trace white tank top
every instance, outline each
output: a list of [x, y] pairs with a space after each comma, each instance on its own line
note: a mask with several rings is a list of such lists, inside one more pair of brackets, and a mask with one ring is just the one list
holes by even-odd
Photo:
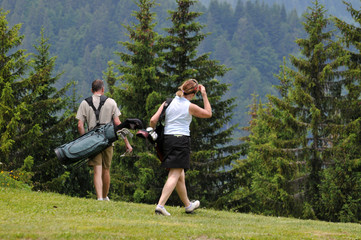
[[189, 127], [192, 120], [192, 116], [189, 112], [190, 101], [183, 97], [180, 97], [176, 96], [172, 101], [170, 105], [167, 107], [165, 115], [165, 125], [164, 134], [169, 135], [181, 135], [190, 136], [190, 131]]

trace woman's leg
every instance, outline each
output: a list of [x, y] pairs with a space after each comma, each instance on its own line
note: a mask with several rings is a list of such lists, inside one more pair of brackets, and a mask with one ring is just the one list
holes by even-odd
[[181, 174], [179, 178], [176, 186], [176, 190], [179, 196], [185, 207], [188, 207], [190, 204], [189, 197], [188, 199], [187, 191], [185, 183], [185, 174], [184, 169], [183, 169]]
[[161, 196], [157, 205], [164, 206], [175, 188], [181, 176], [183, 169], [179, 168], [171, 168], [169, 171], [168, 178], [163, 188]]

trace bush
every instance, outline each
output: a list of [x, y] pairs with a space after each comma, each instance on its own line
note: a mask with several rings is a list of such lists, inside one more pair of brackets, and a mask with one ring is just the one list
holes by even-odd
[[31, 190], [31, 186], [28, 185], [20, 180], [24, 175], [24, 173], [15, 171], [6, 172], [8, 171], [1, 171], [0, 174], [0, 187], [5, 187], [22, 189]]

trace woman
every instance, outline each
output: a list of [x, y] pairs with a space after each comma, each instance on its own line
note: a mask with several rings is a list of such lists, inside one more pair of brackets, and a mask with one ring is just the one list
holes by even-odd
[[[212, 109], [207, 97], [206, 88], [202, 85], [198, 85], [198, 82], [194, 79], [189, 79], [184, 82], [177, 92], [175, 97], [165, 111], [164, 148], [165, 159], [161, 166], [169, 169], [168, 178], [163, 188], [161, 196], [155, 210], [155, 214], [160, 214], [168, 216], [170, 215], [164, 207], [167, 201], [175, 188], [181, 200], [185, 206], [186, 213], [191, 213], [201, 205], [199, 201], [190, 202], [187, 193], [185, 182], [185, 170], [189, 169], [190, 165], [190, 131], [189, 127], [193, 116], [201, 118], [210, 118], [212, 115]], [[202, 108], [190, 102], [190, 101], [199, 90], [203, 96], [204, 108]], [[164, 102], [150, 120], [150, 127], [155, 128], [157, 122], [163, 109]]]

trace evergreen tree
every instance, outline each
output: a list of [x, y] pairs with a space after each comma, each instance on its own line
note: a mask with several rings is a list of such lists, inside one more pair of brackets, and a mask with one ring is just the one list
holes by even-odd
[[[91, 181], [86, 177], [89, 173], [76, 171], [77, 179], [68, 185], [63, 183], [58, 183], [58, 174], [64, 172], [63, 168], [59, 163], [54, 154], [53, 149], [68, 141], [75, 139], [78, 135], [74, 130], [76, 123], [74, 116], [74, 109], [69, 109], [70, 101], [66, 95], [67, 91], [74, 83], [70, 82], [64, 87], [59, 90], [54, 86], [61, 76], [61, 74], [53, 75], [56, 57], [50, 57], [50, 48], [49, 39], [45, 37], [45, 32], [43, 27], [40, 34], [40, 38], [34, 46], [36, 53], [32, 55], [31, 68], [28, 79], [28, 89], [27, 94], [24, 98], [28, 106], [29, 113], [23, 117], [23, 121], [25, 132], [30, 132], [19, 144], [24, 147], [18, 149], [21, 153], [20, 157], [24, 158], [28, 155], [34, 157], [34, 166], [33, 170], [35, 173], [33, 180], [35, 189], [47, 189], [80, 196], [85, 196], [89, 187], [85, 187], [86, 183]], [[82, 183], [80, 181], [84, 178], [87, 180]], [[70, 179], [75, 177], [70, 173]], [[82, 188], [77, 188], [77, 186], [82, 186]]]
[[22, 100], [27, 90], [24, 86], [27, 86], [27, 80], [24, 79], [28, 65], [27, 55], [25, 54], [26, 50], [20, 49], [24, 36], [18, 34], [22, 24], [17, 24], [10, 28], [6, 19], [8, 12], [4, 12], [0, 7], [0, 39], [1, 43], [0, 48], [0, 127], [1, 136], [0, 141], [0, 161], [5, 165], [5, 169], [13, 169], [21, 166], [24, 159], [20, 159], [18, 162], [14, 161], [14, 157], [18, 153], [11, 150], [21, 146], [16, 145], [16, 142], [19, 137], [18, 133], [23, 127], [22, 118], [28, 114], [27, 104]]
[[59, 143], [57, 139], [57, 133], [53, 132], [56, 125], [58, 123], [56, 113], [59, 112], [65, 108], [65, 102], [61, 101], [60, 97], [65, 94], [66, 88], [58, 92], [53, 85], [59, 78], [60, 74], [53, 77], [52, 74], [55, 64], [56, 57], [49, 58], [49, 51], [50, 45], [46, 42], [49, 40], [44, 37], [44, 28], [41, 31], [41, 37], [38, 43], [40, 45], [33, 47], [36, 49], [37, 53], [33, 55], [31, 65], [33, 69], [30, 71], [28, 81], [28, 90], [24, 100], [27, 101], [29, 113], [21, 118], [24, 125], [25, 132], [32, 131], [36, 137], [37, 141], [34, 141], [34, 136], [30, 136], [21, 144], [24, 148], [24, 153], [23, 158], [27, 153], [33, 156], [37, 156], [37, 163], [44, 162], [50, 158], [50, 152], [41, 150], [45, 148], [50, 149]]
[[335, 140], [332, 135], [336, 124], [340, 124], [341, 120], [338, 113], [341, 106], [339, 100], [343, 98], [341, 92], [344, 82], [337, 81], [339, 76], [338, 70], [342, 63], [343, 59], [338, 55], [342, 52], [339, 43], [332, 41], [332, 32], [325, 30], [330, 21], [325, 18], [325, 11], [323, 6], [316, 0], [313, 7], [305, 15], [306, 22], [304, 24], [305, 30], [308, 35], [308, 39], [298, 39], [296, 41], [301, 48], [301, 52], [306, 59], [291, 57], [291, 62], [298, 70], [298, 72], [291, 72], [294, 79], [295, 88], [290, 93], [297, 109], [294, 115], [299, 121], [307, 126], [308, 139], [303, 151], [308, 151], [308, 158], [306, 159], [308, 176], [306, 192], [306, 199], [311, 205], [317, 216], [323, 211], [319, 205], [320, 194], [319, 187], [321, 180], [323, 167], [332, 160], [331, 150], [332, 144]]
[[[46, 182], [50, 182], [61, 172], [60, 166], [54, 155], [53, 149], [61, 144], [65, 141], [66, 130], [71, 119], [59, 118], [55, 115], [64, 110], [67, 103], [62, 99], [68, 86], [58, 91], [53, 85], [58, 79], [60, 75], [52, 77], [52, 73], [55, 63], [55, 57], [49, 58], [49, 45], [44, 37], [43, 29], [41, 32], [41, 38], [38, 46], [34, 46], [37, 52], [30, 61], [26, 59], [25, 50], [13, 50], [21, 45], [23, 37], [18, 35], [20, 25], [15, 25], [12, 29], [8, 30], [6, 19], [6, 13], [1, 11], [1, 40], [3, 44], [1, 46], [1, 72], [0, 83], [2, 91], [1, 94], [1, 127], [2, 131], [1, 138], [1, 161], [5, 163], [5, 169], [10, 169], [25, 172], [29, 178], [33, 176], [32, 183], [29, 179], [25, 179], [37, 189], [49, 189]], [[61, 189], [62, 185], [57, 184], [57, 189]], [[13, 52], [7, 56], [8, 52]]]
[[359, 222], [361, 218], [361, 208], [359, 202], [361, 198], [361, 183], [360, 152], [357, 150], [360, 149], [361, 133], [361, 127], [360, 123], [361, 117], [361, 108], [359, 99], [361, 94], [360, 84], [361, 76], [361, 48], [359, 42], [361, 38], [360, 29], [361, 18], [360, 15], [361, 11], [353, 8], [351, 4], [344, 1], [351, 16], [355, 23], [350, 24], [338, 18], [334, 18], [335, 24], [342, 34], [341, 38], [347, 58], [345, 60], [346, 67], [342, 74], [340, 81], [345, 84], [342, 101], [340, 101], [339, 113], [341, 122], [345, 127], [336, 135], [340, 140], [335, 146], [333, 153], [334, 159], [333, 164], [326, 169], [320, 189], [321, 193], [321, 205], [324, 210], [321, 216], [324, 219], [334, 221], [355, 222]]
[[[162, 63], [162, 59], [159, 55], [160, 48], [159, 41], [159, 35], [154, 31], [155, 23], [152, 23], [156, 16], [150, 9], [156, 5], [154, 0], [140, 0], [136, 3], [140, 10], [133, 12], [132, 16], [134, 16], [139, 23], [125, 26], [127, 30], [130, 41], [122, 42], [122, 45], [126, 48], [127, 52], [118, 52], [122, 63], [117, 66], [120, 73], [120, 86], [111, 86], [114, 90], [114, 99], [120, 104], [122, 113], [122, 119], [133, 117], [141, 119], [146, 126], [150, 118], [154, 113], [154, 109], [159, 106], [165, 98], [164, 92], [165, 92], [166, 79], [163, 78], [160, 69]], [[138, 202], [147, 202], [152, 203], [156, 202], [160, 194], [159, 190], [165, 180], [165, 176], [160, 173], [159, 162], [155, 155], [149, 143], [140, 138], [133, 138], [134, 152], [132, 157], [123, 157], [119, 154], [115, 154], [114, 159], [114, 163], [119, 161], [119, 165], [114, 166], [114, 170], [123, 175], [120, 183], [122, 191], [119, 195], [126, 194], [122, 198], [129, 199]], [[111, 78], [116, 75], [110, 66], [106, 75], [109, 83], [113, 84]]]
[[140, 10], [132, 14], [140, 23], [124, 26], [127, 30], [130, 41], [122, 42], [122, 45], [126, 48], [128, 52], [122, 52], [116, 53], [119, 55], [122, 62], [119, 66], [119, 72], [123, 74], [120, 79], [122, 84], [118, 92], [118, 99], [122, 107], [122, 110], [127, 117], [132, 117], [136, 116], [143, 121], [150, 118], [150, 114], [147, 110], [154, 94], [157, 98], [163, 92], [162, 87], [164, 85], [159, 71], [162, 61], [158, 54], [159, 52], [158, 35], [154, 30], [156, 23], [152, 23], [156, 15], [149, 10], [155, 5], [155, 1], [151, 0], [140, 0], [137, 4]]
[[237, 0], [237, 5], [236, 3], [235, 9], [233, 14], [233, 18], [231, 26], [233, 29], [232, 28], [232, 33], [236, 32], [237, 24], [240, 18], [244, 16], [244, 2], [243, 4], [242, 0]]
[[[211, 119], [193, 119], [191, 126], [192, 145], [191, 158], [191, 169], [187, 172], [188, 192], [191, 197], [200, 199], [204, 204], [215, 206], [218, 197], [224, 193], [228, 187], [226, 183], [230, 183], [232, 174], [223, 169], [239, 156], [236, 154], [237, 146], [230, 145], [232, 138], [232, 133], [236, 126], [227, 126], [232, 116], [233, 103], [234, 99], [222, 99], [222, 97], [228, 89], [227, 85], [221, 83], [214, 78], [217, 76], [223, 76], [229, 70], [223, 65], [219, 65], [217, 60], [209, 60], [209, 54], [204, 54], [197, 56], [197, 48], [202, 40], [207, 36], [200, 32], [204, 26], [194, 20], [201, 15], [201, 13], [191, 11], [191, 7], [197, 2], [193, 0], [177, 0], [178, 8], [174, 11], [169, 11], [172, 26], [165, 30], [169, 33], [164, 39], [164, 66], [165, 72], [172, 81], [169, 89], [170, 93], [175, 93], [177, 88], [186, 80], [193, 77], [206, 87], [209, 100], [213, 110], [213, 115]], [[195, 101], [196, 104], [202, 105], [202, 100], [198, 97]]]
[[332, 154], [334, 144], [338, 142], [334, 131], [339, 128], [342, 119], [339, 115], [342, 97], [341, 90], [345, 83], [337, 80], [340, 76], [339, 69], [344, 60], [339, 42], [332, 41], [333, 32], [325, 30], [330, 21], [325, 18], [325, 8], [316, 0], [304, 15], [305, 19], [304, 26], [308, 38], [295, 40], [301, 49], [302, 57], [291, 56], [291, 62], [294, 68], [284, 67], [278, 77], [281, 83], [278, 87], [281, 97], [269, 96], [270, 105], [265, 113], [260, 113], [256, 126], [251, 128], [251, 135], [249, 140], [250, 150], [247, 160], [252, 162], [252, 177], [251, 192], [256, 195], [257, 199], [255, 207], [261, 212], [269, 214], [276, 214], [309, 217], [321, 217], [322, 213], [320, 190], [324, 168], [335, 158]]

